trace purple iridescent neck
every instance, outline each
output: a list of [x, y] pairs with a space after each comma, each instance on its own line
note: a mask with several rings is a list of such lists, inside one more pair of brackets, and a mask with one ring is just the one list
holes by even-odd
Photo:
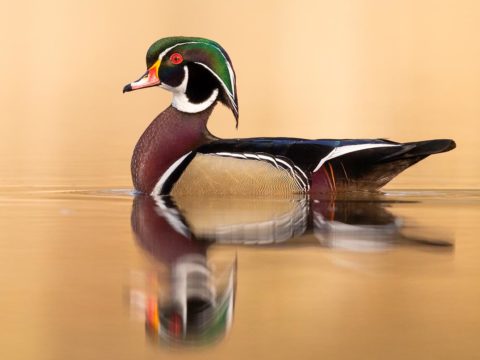
[[209, 132], [206, 125], [209, 117], [214, 107], [214, 105], [201, 112], [197, 113], [186, 113], [178, 110], [171, 106], [158, 115], [155, 119], [144, 132], [137, 143], [132, 157], [131, 168], [133, 182], [136, 190], [147, 194], [151, 193], [163, 173], [177, 160], [182, 156], [198, 147], [215, 139]]

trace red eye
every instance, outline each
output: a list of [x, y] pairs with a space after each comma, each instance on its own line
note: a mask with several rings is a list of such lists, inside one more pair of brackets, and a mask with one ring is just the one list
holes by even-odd
[[171, 55], [170, 58], [171, 63], [176, 65], [182, 63], [183, 61], [183, 57], [182, 55], [178, 53], [175, 53]]

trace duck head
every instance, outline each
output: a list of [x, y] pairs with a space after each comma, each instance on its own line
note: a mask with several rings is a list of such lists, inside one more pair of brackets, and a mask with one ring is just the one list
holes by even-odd
[[158, 86], [173, 93], [172, 106], [181, 112], [194, 113], [200, 112], [208, 108], [218, 101], [220, 101], [232, 110], [238, 125], [238, 103], [236, 89], [235, 75], [231, 61], [227, 53], [218, 43], [207, 39], [191, 37], [167, 37], [159, 40], [152, 44], [146, 54], [147, 72], [136, 81], [128, 84], [124, 87], [123, 92], [127, 92], [149, 87]]

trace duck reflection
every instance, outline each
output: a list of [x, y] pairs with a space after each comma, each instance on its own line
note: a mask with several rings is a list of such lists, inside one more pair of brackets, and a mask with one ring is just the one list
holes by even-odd
[[313, 245], [325, 247], [346, 249], [350, 251], [374, 251], [385, 250], [397, 244], [450, 245], [450, 240], [435, 240], [404, 235], [405, 224], [403, 220], [393, 215], [389, 208], [393, 203], [379, 196], [360, 196], [345, 198], [311, 198], [307, 196], [299, 196], [286, 199], [208, 198], [180, 197], [174, 198], [167, 196], [154, 197], [139, 195], [134, 198], [131, 221], [133, 231], [140, 246], [159, 263], [165, 265], [168, 270], [169, 292], [167, 296], [154, 296], [143, 299], [147, 333], [168, 343], [198, 345], [220, 340], [228, 331], [232, 322], [236, 279], [236, 258], [221, 276], [215, 275], [209, 265], [208, 248], [213, 244], [253, 245], [264, 246], [304, 246]]
[[198, 254], [189, 254], [180, 257], [171, 267], [170, 293], [165, 299], [153, 301], [150, 300], [146, 309], [146, 330], [153, 339], [159, 338], [171, 344], [194, 345], [207, 344], [215, 341], [223, 337], [230, 327], [232, 322], [235, 287], [236, 266], [232, 266], [226, 277], [226, 284], [219, 285], [207, 263], [206, 257]]
[[141, 247], [158, 262], [166, 266], [168, 270], [169, 294], [154, 294], [149, 288], [143, 293], [136, 290], [131, 291], [131, 306], [143, 309], [147, 333], [154, 340], [158, 339], [167, 344], [200, 345], [214, 342], [222, 338], [227, 332], [232, 322], [236, 280], [236, 257], [221, 274], [216, 274], [208, 264], [207, 255], [208, 243], [197, 240], [185, 225], [181, 215], [167, 199], [161, 204], [155, 202], [150, 196], [137, 196], [134, 201], [131, 220], [132, 228]]
[[[387, 249], [396, 244], [451, 245], [451, 239], [431, 239], [427, 230], [419, 227], [415, 229], [390, 211], [391, 206], [402, 202], [384, 199], [381, 194], [364, 194], [360, 193], [337, 198], [311, 198], [307, 196], [299, 196], [287, 198], [266, 199], [237, 198], [239, 199], [179, 197], [174, 198], [166, 196], [151, 198], [136, 197], [132, 217], [132, 225], [139, 241], [145, 249], [156, 256], [162, 262], [167, 263], [181, 254], [185, 253], [185, 246], [190, 250], [205, 253], [209, 244], [263, 245], [273, 245], [297, 246], [302, 244], [319, 245], [325, 247], [346, 249], [352, 251], [362, 251]], [[413, 230], [414, 236], [405, 234], [405, 230]]]
[[352, 251], [376, 251], [389, 248], [395, 243], [407, 240], [402, 234], [403, 221], [387, 210], [388, 204], [380, 202], [359, 200], [354, 201], [347, 201], [327, 202], [318, 200], [314, 200], [312, 206], [313, 224], [313, 233], [321, 246], [346, 249]]

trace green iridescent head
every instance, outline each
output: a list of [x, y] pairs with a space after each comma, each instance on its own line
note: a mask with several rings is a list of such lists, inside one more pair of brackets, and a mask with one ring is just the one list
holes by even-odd
[[173, 93], [172, 106], [181, 111], [192, 113], [203, 111], [219, 100], [231, 109], [238, 123], [238, 102], [236, 88], [235, 75], [231, 61], [225, 50], [217, 43], [208, 39], [192, 37], [167, 37], [159, 40], [152, 44], [146, 54], [147, 71], [140, 79], [125, 86], [123, 92], [154, 86], [159, 86]]

